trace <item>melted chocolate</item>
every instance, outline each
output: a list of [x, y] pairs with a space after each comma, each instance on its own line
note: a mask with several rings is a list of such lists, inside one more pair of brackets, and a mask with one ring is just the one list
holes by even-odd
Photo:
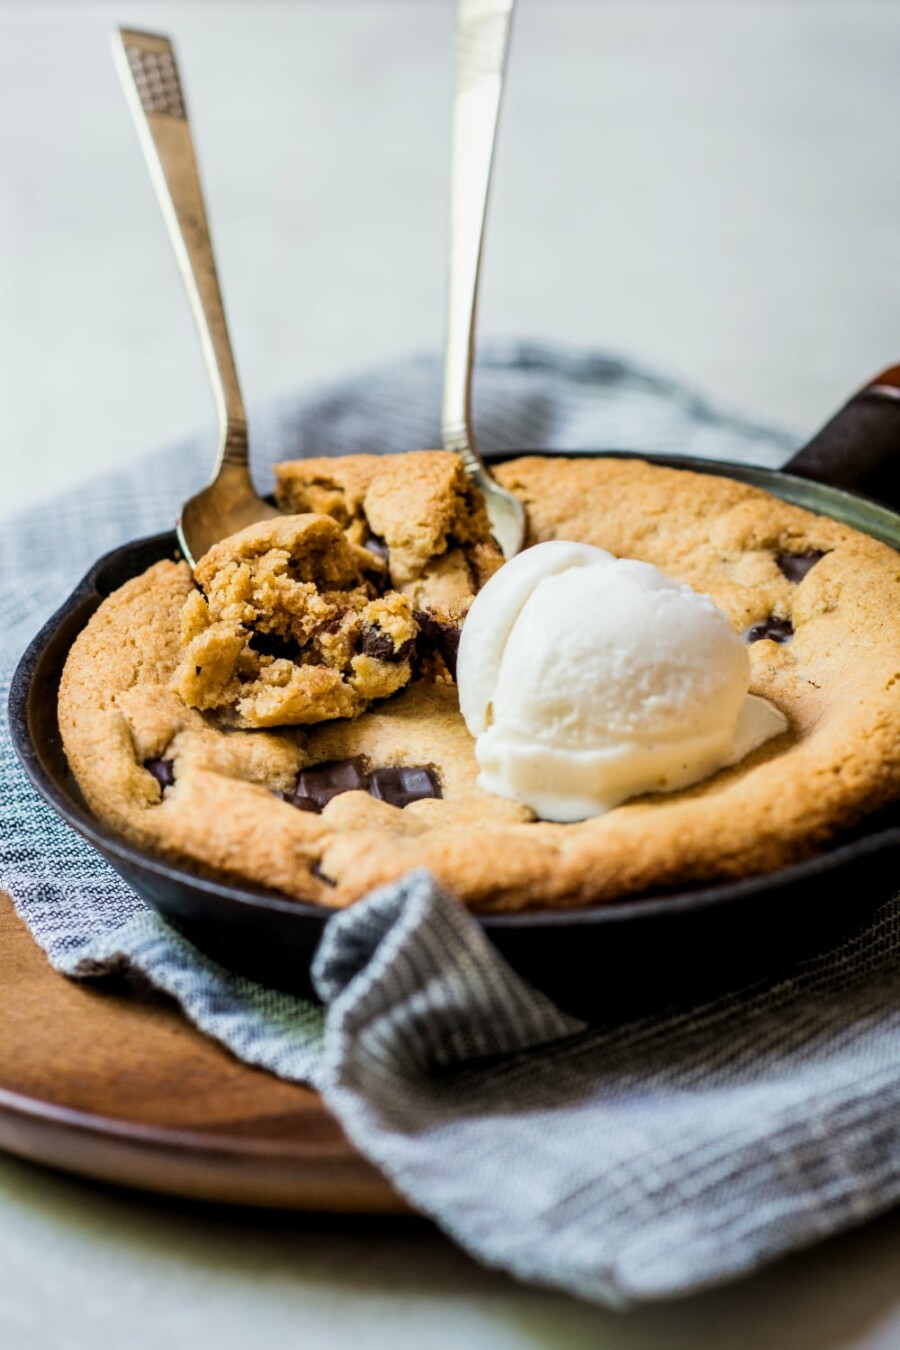
[[410, 653], [414, 644], [412, 639], [407, 640], [399, 648], [395, 646], [391, 637], [375, 625], [366, 629], [362, 637], [361, 648], [362, 653], [371, 657], [390, 663], [398, 663], [405, 659]]
[[752, 643], [764, 639], [770, 639], [775, 642], [781, 644], [788, 642], [795, 632], [790, 619], [780, 619], [773, 617], [769, 618], [749, 628], [744, 635], [747, 642]]
[[426, 766], [398, 766], [380, 768], [373, 771], [370, 781], [369, 790], [373, 797], [401, 809], [414, 801], [430, 798], [440, 798], [442, 794], [439, 782], [433, 770]]
[[420, 636], [417, 648], [420, 658], [426, 655], [432, 650], [436, 650], [442, 658], [452, 678], [456, 679], [457, 660], [461, 631], [457, 625], [440, 619], [429, 610], [414, 610], [414, 617], [420, 628]]
[[163, 790], [173, 785], [175, 781], [174, 772], [174, 761], [160, 758], [145, 761], [143, 766], [154, 778]]
[[295, 639], [291, 638], [286, 639], [277, 635], [255, 631], [249, 639], [249, 646], [260, 655], [264, 655], [291, 660], [296, 660], [300, 652], [300, 645]]
[[776, 555], [776, 562], [783, 575], [790, 581], [794, 583], [799, 583], [825, 554], [821, 551], [810, 551], [801, 553], [780, 553]]

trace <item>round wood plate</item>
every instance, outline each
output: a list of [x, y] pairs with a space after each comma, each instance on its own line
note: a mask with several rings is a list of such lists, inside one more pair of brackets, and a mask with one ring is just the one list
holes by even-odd
[[385, 1179], [355, 1150], [317, 1093], [248, 1067], [194, 1029], [170, 1001], [147, 989], [130, 987], [125, 991], [72, 982], [54, 971], [15, 913], [8, 896], [0, 897], [0, 1147], [27, 1159], [109, 1183], [208, 1202], [345, 1214], [402, 1214], [410, 1210]]

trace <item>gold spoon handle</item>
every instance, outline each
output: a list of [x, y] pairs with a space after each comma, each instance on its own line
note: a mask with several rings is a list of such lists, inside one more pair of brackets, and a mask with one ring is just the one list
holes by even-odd
[[166, 37], [119, 27], [112, 35], [113, 54], [137, 128], [139, 137], [184, 282], [199, 335], [219, 420], [219, 455], [216, 472], [225, 464], [247, 467], [247, 433], [246, 418], [224, 312], [197, 165], [173, 46]]
[[450, 233], [442, 431], [444, 447], [461, 455], [469, 472], [478, 479], [486, 472], [475, 443], [471, 411], [471, 387], [474, 356], [474, 328], [486, 211], [514, 0], [459, 0], [456, 36], [456, 75], [452, 130]]

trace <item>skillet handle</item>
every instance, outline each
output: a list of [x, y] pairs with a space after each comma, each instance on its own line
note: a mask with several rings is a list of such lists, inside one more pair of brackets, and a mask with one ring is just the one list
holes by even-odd
[[900, 509], [900, 365], [888, 368], [853, 396], [783, 468], [785, 472], [833, 486], [858, 491], [875, 498], [894, 509]]

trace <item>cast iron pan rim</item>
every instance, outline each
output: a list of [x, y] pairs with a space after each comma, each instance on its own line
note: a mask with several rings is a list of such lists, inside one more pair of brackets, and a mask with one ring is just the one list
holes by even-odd
[[[29, 699], [33, 678], [50, 642], [65, 622], [98, 593], [96, 582], [102, 571], [128, 551], [169, 547], [173, 555], [178, 543], [173, 530], [122, 544], [97, 560], [69, 597], [46, 622], [25, 651], [13, 675], [7, 704], [12, 742], [31, 783], [59, 816], [102, 853], [116, 857], [129, 867], [177, 885], [187, 884], [230, 905], [318, 920], [324, 924], [336, 911], [325, 906], [288, 898], [262, 888], [241, 887], [222, 882], [189, 867], [171, 863], [136, 848], [104, 828], [72, 800], [43, 766], [30, 734]], [[505, 929], [625, 923], [664, 914], [695, 912], [742, 900], [772, 886], [813, 878], [848, 860], [865, 857], [891, 844], [900, 844], [900, 827], [890, 827], [851, 841], [803, 861], [752, 876], [674, 893], [570, 909], [524, 911], [505, 914], [475, 913], [483, 927]], [[900, 532], [900, 515], [862, 494], [815, 483], [778, 471], [718, 460], [710, 461], [682, 456], [646, 455], [634, 451], [566, 451], [566, 457], [606, 457], [644, 459], [671, 467], [730, 476], [772, 488], [772, 480], [788, 479], [802, 491], [846, 500], [849, 506], [861, 502], [883, 514], [885, 527]], [[547, 451], [507, 451], [489, 457], [499, 461]]]

